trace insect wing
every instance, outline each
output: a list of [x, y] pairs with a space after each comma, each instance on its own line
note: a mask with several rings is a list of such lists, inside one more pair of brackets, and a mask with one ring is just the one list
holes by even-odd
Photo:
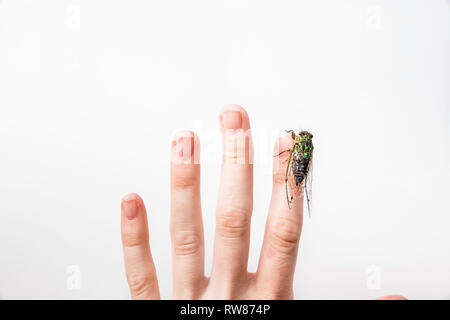
[[313, 170], [313, 155], [311, 155], [311, 158], [308, 166], [307, 175], [305, 183], [305, 191], [308, 209], [308, 213], [310, 217], [311, 216], [312, 206], [312, 190]]
[[292, 207], [293, 195], [291, 191], [291, 180], [293, 176], [292, 171], [292, 163], [293, 159], [292, 155], [293, 151], [291, 151], [287, 162], [286, 174], [285, 181], [286, 192], [287, 202], [290, 209]]
[[294, 161], [295, 161], [293, 157], [291, 157], [289, 162], [288, 165], [288, 169], [286, 179], [286, 187], [288, 200], [289, 208], [291, 208], [293, 203], [294, 199], [298, 198], [302, 195], [303, 187], [304, 182], [300, 185], [296, 185], [296, 179], [292, 171], [293, 160]]

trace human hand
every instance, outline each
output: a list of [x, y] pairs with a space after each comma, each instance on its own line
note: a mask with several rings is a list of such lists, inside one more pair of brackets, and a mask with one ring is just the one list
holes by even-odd
[[[216, 225], [212, 272], [208, 279], [204, 273], [204, 246], [200, 191], [199, 139], [193, 132], [187, 131], [179, 132], [172, 143], [171, 152], [171, 230], [173, 265], [173, 299], [293, 299], [293, 279], [303, 218], [303, 197], [296, 198], [291, 209], [287, 205], [285, 190], [285, 173], [287, 153], [274, 159], [273, 191], [266, 226], [265, 236], [257, 272], [253, 273], [246, 272], [249, 250], [250, 223], [253, 205], [253, 149], [249, 117], [242, 107], [235, 105], [227, 105], [220, 112], [220, 122], [223, 140], [222, 170], [216, 216]], [[123, 198], [121, 225], [126, 272], [132, 298], [137, 299], [160, 299], [158, 283], [149, 245], [146, 209], [142, 200], [137, 194], [129, 194]], [[293, 142], [289, 134], [278, 139], [274, 155], [292, 146]]]
[[[208, 279], [204, 273], [204, 243], [200, 193], [199, 138], [191, 131], [182, 131], [176, 135], [171, 146], [171, 226], [173, 277], [173, 299], [293, 299], [293, 279], [303, 218], [303, 196], [295, 197], [290, 210], [286, 199], [285, 178], [288, 152], [274, 158], [273, 185], [262, 250], [256, 273], [248, 273], [247, 268], [249, 248], [250, 223], [253, 205], [253, 148], [248, 115], [242, 107], [235, 105], [228, 105], [221, 110], [220, 121], [222, 136], [222, 169], [216, 215], [216, 224], [212, 272]], [[132, 299], [160, 299], [156, 272], [151, 253], [149, 242], [146, 210], [142, 199], [136, 194], [127, 194], [122, 201], [121, 227], [126, 271]], [[289, 134], [278, 138], [275, 146], [274, 155], [290, 148], [294, 142]], [[379, 299], [405, 299], [400, 296], [387, 296]]]

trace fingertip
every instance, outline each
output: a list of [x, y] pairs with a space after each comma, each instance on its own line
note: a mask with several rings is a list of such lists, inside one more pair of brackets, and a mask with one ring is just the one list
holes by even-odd
[[284, 134], [279, 135], [275, 142], [274, 148], [275, 154], [276, 155], [281, 152], [285, 150], [290, 149], [294, 143], [293, 138], [292, 140], [291, 134], [286, 133], [282, 133]]
[[135, 200], [136, 201], [140, 200], [141, 199], [139, 195], [135, 193], [129, 193], [122, 197], [122, 202]]
[[138, 194], [134, 193], [129, 193], [123, 197], [121, 202], [122, 212], [124, 216], [125, 217], [129, 220], [133, 220], [134, 219], [138, 216], [139, 210], [144, 207], [143, 201], [142, 199]]
[[244, 108], [238, 105], [230, 104], [221, 108], [219, 119], [222, 135], [222, 147], [223, 163], [246, 164], [253, 164], [253, 159], [254, 155], [253, 150], [253, 142], [250, 127], [250, 123], [248, 115]]
[[171, 159], [173, 163], [181, 163], [190, 164], [188, 163], [198, 164], [200, 159], [199, 158], [200, 141], [198, 136], [193, 131], [189, 130], [180, 130], [174, 134], [171, 144]]
[[286, 167], [289, 155], [289, 149], [291, 149], [294, 143], [292, 139], [290, 134], [283, 133], [276, 140], [274, 146], [274, 156], [273, 167], [274, 183], [285, 183], [285, 175]]
[[227, 111], [237, 111], [241, 112], [244, 116], [248, 117], [248, 115], [246, 111], [241, 105], [235, 104], [226, 104], [228, 105], [224, 105], [220, 110], [220, 114], [222, 114]]
[[137, 206], [140, 207], [140, 206], [144, 206], [144, 202], [142, 198], [136, 193], [129, 193], [124, 196], [123, 197], [121, 201], [122, 205], [127, 202], [130, 202], [135, 201]]
[[236, 104], [229, 104], [222, 107], [219, 114], [219, 120], [222, 130], [235, 130], [239, 129], [248, 130], [250, 129], [250, 122], [248, 114], [245, 109], [241, 106]]
[[173, 142], [176, 142], [181, 139], [186, 138], [195, 138], [196, 136], [195, 132], [194, 132], [191, 130], [186, 129], [182, 129], [175, 132], [172, 139]]

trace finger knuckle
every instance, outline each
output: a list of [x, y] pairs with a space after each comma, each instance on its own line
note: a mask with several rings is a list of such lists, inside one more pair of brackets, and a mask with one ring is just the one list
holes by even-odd
[[286, 288], [276, 287], [278, 288], [274, 288], [269, 292], [265, 292], [261, 298], [260, 296], [260, 299], [267, 300], [292, 300], [294, 295], [293, 294], [293, 289], [290, 287]]
[[300, 236], [301, 231], [301, 227], [299, 222], [293, 219], [284, 217], [279, 217], [271, 220], [270, 231], [271, 243], [274, 248], [277, 252], [289, 254], [297, 249], [298, 243]]
[[156, 278], [150, 274], [146, 274], [132, 273], [127, 276], [127, 278], [132, 298], [135, 299], [148, 295], [152, 291], [156, 284]]
[[223, 210], [221, 214], [218, 217], [218, 221], [217, 225], [218, 231], [220, 235], [226, 238], [242, 238], [248, 233], [250, 220], [250, 213], [247, 209], [234, 207], [236, 208], [230, 208]]
[[194, 231], [175, 231], [173, 234], [173, 246], [174, 254], [180, 256], [192, 255], [198, 253], [201, 248], [201, 244], [202, 240], [198, 233]]
[[146, 232], [123, 232], [122, 235], [122, 241], [124, 246], [129, 247], [135, 247], [145, 245], [148, 243], [148, 233]]
[[172, 179], [172, 187], [182, 189], [191, 189], [196, 187], [199, 183], [199, 179], [197, 175], [193, 172], [190, 172], [193, 170], [187, 170], [177, 175], [173, 176]]
[[234, 163], [241, 164], [245, 164], [246, 157], [246, 153], [241, 150], [225, 150], [223, 154], [224, 161], [228, 163]]

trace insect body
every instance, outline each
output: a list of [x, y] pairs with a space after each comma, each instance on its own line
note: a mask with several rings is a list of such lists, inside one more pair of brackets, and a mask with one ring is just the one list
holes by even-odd
[[286, 152], [290, 152], [287, 165], [285, 181], [286, 185], [286, 195], [289, 208], [291, 208], [294, 196], [302, 192], [304, 187], [308, 206], [308, 212], [310, 213], [311, 184], [312, 180], [312, 163], [313, 149], [314, 149], [312, 141], [313, 135], [306, 131], [302, 131], [297, 134], [292, 130], [286, 131], [290, 133], [294, 142], [293, 148], [281, 152], [278, 156]]

